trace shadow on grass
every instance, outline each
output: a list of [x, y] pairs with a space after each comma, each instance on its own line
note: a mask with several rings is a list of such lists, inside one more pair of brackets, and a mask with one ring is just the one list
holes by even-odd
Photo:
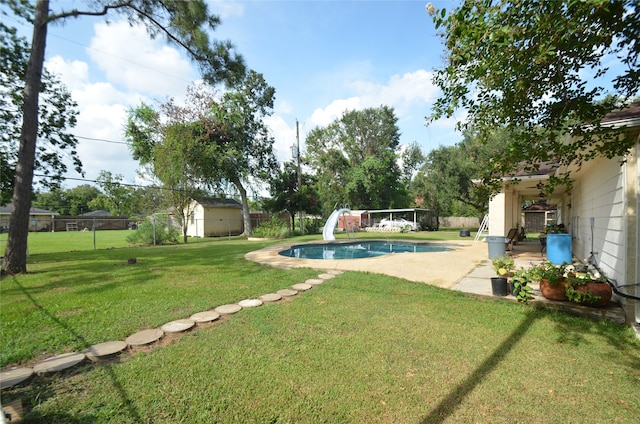
[[[51, 312], [36, 301], [26, 289], [14, 278], [14, 282], [19, 288], [27, 299], [40, 311], [58, 326], [70, 334], [86, 348], [91, 346], [88, 342], [85, 337], [78, 333], [65, 322]], [[137, 423], [142, 421], [138, 410], [114, 372], [111, 365], [106, 365], [105, 367], [114, 387], [119, 395], [122, 406], [131, 420]], [[57, 413], [53, 416], [45, 416], [36, 410], [28, 412], [23, 422], [27, 423], [32, 422], [37, 423], [42, 422], [53, 423], [51, 422], [70, 423], [92, 423], [96, 421], [94, 417], [88, 415], [83, 417], [61, 416]], [[32, 389], [35, 393], [29, 398], [39, 402], [49, 397], [55, 396], [55, 393], [51, 387], [51, 384], [47, 382], [48, 378], [44, 378], [46, 379], [41, 383], [36, 382], [32, 384]]]
[[[224, 265], [232, 261], [242, 260], [246, 252], [253, 250], [254, 246], [242, 244], [217, 243], [204, 245], [180, 245], [128, 248], [33, 255], [30, 260], [34, 264], [38, 264], [39, 270], [28, 272], [30, 276], [54, 276], [53, 281], [42, 280], [35, 284], [29, 284], [28, 291], [34, 294], [44, 293], [55, 287], [63, 287], [68, 288], [80, 286], [89, 293], [104, 291], [121, 283], [122, 279], [134, 280], [138, 285], [158, 279], [162, 270], [170, 270], [178, 274], [182, 268], [187, 275], [191, 267], [210, 267], [210, 269], [225, 269], [220, 264]], [[253, 265], [249, 264], [245, 271], [259, 274], [263, 268], [257, 264]], [[8, 295], [21, 291], [4, 286], [2, 292]], [[127, 265], [130, 257], [137, 257], [136, 265]], [[114, 282], [109, 286], [110, 281]]]
[[514, 330], [495, 350], [476, 370], [463, 381], [431, 411], [431, 413], [422, 419], [421, 424], [439, 423], [444, 421], [455, 412], [465, 399], [484, 378], [492, 372], [525, 335], [539, 314], [535, 311], [529, 311], [522, 322]]
[[[52, 376], [46, 377], [38, 377], [27, 386], [8, 389], [3, 390], [2, 404], [7, 404], [17, 399], [21, 399], [23, 403], [23, 414], [19, 422], [25, 424], [47, 424], [54, 423], [77, 424], [90, 424], [104, 421], [105, 420], [90, 412], [75, 413], [62, 411], [65, 408], [53, 407], [53, 412], [37, 406], [42, 405], [49, 399], [55, 399], [57, 395], [54, 382], [59, 378]], [[112, 381], [112, 384], [120, 399], [117, 410], [119, 415], [116, 421], [131, 423], [144, 423], [135, 404], [130, 398], [115, 373], [111, 364], [100, 365]], [[70, 372], [66, 376], [84, 372], [84, 367]]]
[[627, 325], [614, 323], [606, 320], [598, 320], [583, 318], [565, 314], [558, 313], [553, 319], [556, 327], [557, 338], [557, 342], [563, 344], [569, 344], [573, 346], [587, 345], [591, 343], [588, 336], [595, 335], [605, 340], [614, 350], [618, 354], [615, 358], [611, 357], [620, 364], [628, 367], [630, 375], [636, 375], [640, 370], [640, 351], [637, 340], [635, 340], [633, 335], [625, 336], [625, 333], [632, 331]]

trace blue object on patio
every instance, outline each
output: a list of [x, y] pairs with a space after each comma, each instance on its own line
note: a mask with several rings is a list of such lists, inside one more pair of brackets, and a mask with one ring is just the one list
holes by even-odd
[[573, 262], [572, 251], [572, 238], [571, 234], [561, 233], [553, 233], [547, 234], [546, 241], [547, 259], [552, 263], [556, 265], [560, 265], [565, 263], [570, 264]]

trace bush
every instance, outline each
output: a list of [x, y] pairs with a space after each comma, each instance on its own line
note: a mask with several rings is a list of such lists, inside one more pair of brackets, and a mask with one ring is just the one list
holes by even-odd
[[180, 236], [179, 230], [172, 226], [168, 226], [165, 222], [159, 221], [155, 221], [155, 229], [154, 224], [151, 219], [146, 219], [137, 225], [139, 226], [127, 237], [127, 241], [131, 244], [153, 245], [155, 240], [155, 245], [177, 244]]
[[253, 237], [273, 238], [277, 239], [286, 238], [289, 234], [289, 230], [285, 222], [281, 219], [275, 216], [273, 216], [269, 221], [265, 221], [260, 223], [253, 231]]

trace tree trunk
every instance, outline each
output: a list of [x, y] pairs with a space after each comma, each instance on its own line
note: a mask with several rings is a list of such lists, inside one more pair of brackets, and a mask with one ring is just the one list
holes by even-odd
[[247, 193], [240, 180], [234, 179], [232, 182], [239, 191], [241, 196], [242, 210], [242, 215], [243, 219], [244, 229], [243, 235], [249, 238], [252, 234], [252, 228], [250, 214], [250, 210], [247, 197]]
[[187, 219], [183, 219], [182, 229], [183, 237], [183, 243], [186, 244], [187, 244], [188, 240], [187, 231], [188, 233], [188, 223]]
[[12, 200], [13, 208], [10, 220], [10, 229], [2, 266], [2, 274], [10, 274], [27, 273], [27, 244], [33, 180], [39, 112], [39, 94], [41, 83], [46, 42], [49, 7], [49, 0], [38, 0], [36, 5], [31, 52], [27, 69], [24, 92], [23, 119], [15, 178], [14, 192]]

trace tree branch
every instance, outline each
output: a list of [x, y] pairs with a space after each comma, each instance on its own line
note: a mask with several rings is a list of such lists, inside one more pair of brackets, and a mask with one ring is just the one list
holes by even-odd
[[70, 17], [87, 16], [104, 16], [108, 13], [110, 9], [117, 9], [127, 7], [133, 7], [132, 1], [131, 0], [119, 3], [105, 5], [101, 11], [78, 11], [76, 8], [68, 12], [64, 12], [56, 15], [49, 15], [47, 22], [51, 22], [58, 19], [62, 19]]

